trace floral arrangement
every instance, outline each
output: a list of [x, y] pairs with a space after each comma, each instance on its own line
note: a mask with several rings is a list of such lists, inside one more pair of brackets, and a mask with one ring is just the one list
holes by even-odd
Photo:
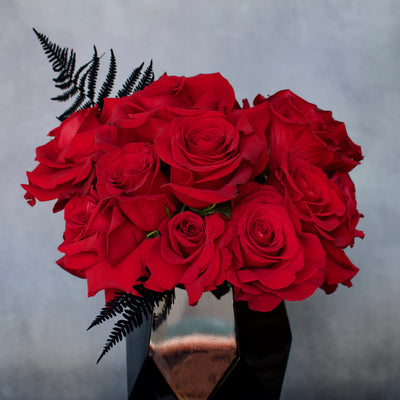
[[246, 99], [240, 106], [229, 82], [218, 73], [184, 77], [163, 75], [154, 82], [151, 64], [142, 74], [143, 64], [134, 70], [117, 97], [109, 97], [116, 73], [115, 57], [111, 50], [109, 72], [96, 102], [94, 87], [100, 60], [96, 51], [91, 61], [75, 71], [75, 54], [53, 44], [43, 34], [37, 34], [58, 76], [55, 85], [65, 92], [56, 99], [65, 101], [77, 95], [74, 105], [61, 116], [62, 123], [48, 134], [52, 140], [36, 149], [37, 168], [27, 173], [29, 184], [23, 185], [29, 202], [55, 200], [54, 212], [64, 211], [65, 223], [64, 240], [58, 248], [65, 255], [57, 262], [64, 270], [87, 280], [89, 297], [104, 289], [108, 303], [123, 292], [140, 297], [139, 286], [148, 293], [164, 293], [178, 287], [186, 289], [191, 306], [195, 305], [205, 291], [213, 291], [227, 283], [233, 287], [235, 301], [246, 301], [251, 309], [263, 312], [271, 311], [283, 300], [294, 301], [306, 299], [319, 288], [330, 294], [340, 283], [348, 287], [358, 270], [346, 255], [344, 249], [354, 244], [354, 238], [364, 236], [356, 227], [361, 215], [357, 210], [354, 185], [348, 173], [363, 159], [360, 147], [349, 138], [344, 123], [334, 120], [331, 112], [322, 110], [286, 89], [268, 97], [257, 95], [251, 106]]

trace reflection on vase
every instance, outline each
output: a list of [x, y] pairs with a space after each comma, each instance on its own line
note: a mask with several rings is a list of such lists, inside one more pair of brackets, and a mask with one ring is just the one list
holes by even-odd
[[185, 291], [177, 289], [175, 302], [167, 319], [152, 333], [149, 349], [149, 355], [153, 360], [176, 395], [181, 400], [206, 400], [218, 385], [221, 380], [233, 366], [237, 356], [237, 349], [232, 294], [225, 295], [219, 300], [210, 292], [204, 294], [196, 307], [189, 306], [187, 296]]

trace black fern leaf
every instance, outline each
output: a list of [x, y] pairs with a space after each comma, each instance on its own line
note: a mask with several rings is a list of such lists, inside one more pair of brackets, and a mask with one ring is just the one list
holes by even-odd
[[[100, 66], [100, 59], [103, 57], [98, 55], [96, 47], [94, 45], [94, 52], [91, 60], [80, 67], [76, 71], [76, 54], [73, 49], [63, 48], [50, 41], [47, 36], [32, 28], [41, 44], [48, 59], [52, 64], [52, 70], [58, 74], [53, 80], [56, 88], [62, 90], [61, 94], [52, 98], [52, 100], [63, 101], [73, 100], [73, 103], [57, 118], [62, 121], [69, 117], [75, 112], [82, 109], [92, 107], [98, 104], [101, 111], [105, 98], [110, 96], [114, 86], [117, 70], [116, 59], [112, 48], [110, 59], [108, 73], [97, 94], [96, 89]], [[139, 67], [134, 69], [129, 77], [125, 82], [121, 90], [118, 91], [118, 97], [127, 96], [135, 91], [141, 90], [155, 79], [152, 67], [152, 61], [141, 77], [144, 62]]]
[[117, 71], [117, 68], [115, 56], [113, 51], [111, 48], [110, 53], [111, 53], [110, 57], [110, 61], [108, 73], [104, 82], [99, 92], [96, 103], [99, 105], [100, 110], [101, 110], [103, 106], [104, 98], [108, 97], [111, 93], [113, 88], [116, 75]]
[[[127, 313], [131, 316], [131, 312], [136, 313], [141, 315], [137, 315], [132, 319], [143, 320], [143, 316], [144, 314], [146, 319], [151, 314], [153, 307], [153, 299], [149, 295], [141, 296], [137, 296], [121, 291], [116, 291], [115, 297], [110, 301], [106, 303], [105, 307], [103, 307], [100, 313], [94, 320], [89, 327], [88, 330], [97, 325], [119, 314]], [[144, 293], [140, 288], [142, 294]]]
[[69, 78], [73, 76], [75, 70], [76, 64], [76, 55], [74, 51], [72, 49], [73, 55], [74, 56], [70, 57], [69, 63], [68, 61], [67, 69], [65, 74], [66, 78]]
[[55, 97], [51, 98], [51, 100], [64, 101], [66, 101], [75, 95], [79, 90], [79, 88], [78, 87], [74, 85], [68, 90], [63, 93], [62, 94]]
[[57, 117], [60, 121], [63, 121], [74, 113], [74, 112], [78, 110], [81, 105], [84, 101], [85, 100], [85, 96], [84, 92], [80, 92], [78, 96], [74, 102], [64, 113]]
[[75, 73], [76, 61], [76, 53], [71, 49], [63, 48], [53, 43], [43, 34], [34, 29], [33, 29], [41, 44], [44, 50], [44, 51], [52, 65], [53, 70], [58, 73], [57, 77], [53, 79], [55, 86], [63, 91], [63, 93], [52, 98], [52, 100], [62, 101], [66, 101], [76, 97], [73, 103], [64, 113], [57, 117], [61, 122], [68, 117], [79, 108], [84, 101], [86, 96], [85, 89], [85, 77], [83, 84], [80, 79], [80, 75], [92, 62], [87, 63], [76, 72]]
[[153, 299], [149, 296], [135, 296], [129, 293], [120, 294], [119, 305], [123, 308], [123, 313], [120, 307], [117, 311], [115, 306], [114, 311], [119, 314], [122, 314], [123, 318], [116, 322], [108, 338], [101, 354], [97, 361], [97, 364], [107, 352], [136, 328], [141, 326], [145, 318], [148, 319], [151, 315], [153, 304]]
[[55, 85], [56, 88], [63, 90], [69, 89], [74, 83], [75, 82], [71, 79], [69, 79], [62, 83], [56, 84]]
[[76, 62], [76, 55], [77, 54], [73, 53], [73, 56], [69, 58], [68, 64], [64, 70], [60, 73], [58, 77], [53, 79], [55, 83], [55, 87], [60, 89], [62, 90], [69, 89], [73, 84], [74, 83], [73, 78]]
[[156, 292], [146, 289], [141, 284], [133, 287], [139, 294], [139, 296], [133, 295], [129, 293], [120, 292], [104, 307], [100, 313], [92, 323], [88, 329], [101, 323], [117, 314], [122, 314], [123, 319], [116, 322], [110, 335], [97, 362], [98, 363], [105, 354], [120, 341], [136, 328], [140, 327], [143, 323], [144, 319], [148, 320], [153, 312], [154, 306], [158, 306], [163, 302], [163, 311], [166, 317], [174, 299], [174, 291]]
[[117, 313], [123, 313], [123, 305], [124, 296], [125, 292], [119, 291], [115, 292], [116, 296], [113, 299], [106, 303], [106, 304], [101, 310], [99, 315], [95, 318], [87, 329], [88, 330], [117, 315]]
[[60, 72], [66, 69], [69, 63], [69, 58], [76, 56], [73, 50], [69, 51], [69, 48], [62, 48], [49, 40], [47, 36], [43, 34], [38, 32], [34, 27], [33, 30], [38, 38], [41, 44], [43, 49], [49, 60], [52, 64], [52, 67], [55, 72]]
[[59, 75], [55, 78], [53, 78], [53, 80], [57, 87], [57, 84], [63, 84], [61, 83], [71, 82], [73, 74], [74, 74], [76, 62], [76, 56], [75, 52], [71, 49], [71, 53], [66, 66], [61, 70]]
[[122, 89], [118, 90], [117, 97], [119, 98], [127, 96], [133, 93], [134, 87], [139, 77], [144, 65], [144, 63], [143, 62], [140, 66], [134, 69], [123, 85]]
[[[79, 85], [80, 79], [80, 74], [91, 64], [92, 60], [90, 60], [90, 61], [80, 67], [75, 73], [71, 75], [70, 79], [62, 83], [56, 84], [55, 83], [55, 87], [64, 90], [69, 88], [73, 85], [74, 87], [78, 87], [79, 91], [84, 91], [85, 88], [80, 84]], [[73, 70], [74, 72], [75, 67], [74, 65]]]
[[103, 351], [99, 357], [96, 363], [98, 364], [103, 357], [106, 353], [126, 336], [133, 331], [133, 326], [131, 321], [127, 320], [119, 320], [115, 325], [107, 340], [106, 344], [103, 349]]
[[79, 79], [78, 87], [81, 92], [82, 93], [87, 97], [84, 92], [86, 84], [86, 81], [90, 72], [90, 69], [88, 69]]
[[151, 59], [149, 66], [148, 66], [143, 74], [143, 75], [139, 82], [136, 86], [134, 90], [134, 92], [142, 90], [154, 81], [154, 74], [152, 66], [152, 61]]
[[[90, 60], [90, 61], [80, 67], [76, 72], [73, 78], [73, 81], [74, 85], [78, 85], [79, 83], [79, 87], [82, 89], [84, 89], [84, 83], [82, 86], [82, 81], [83, 83], [81, 76], [80, 76], [83, 71], [92, 63], [92, 60]], [[89, 70], [86, 70], [86, 77], [89, 72]]]
[[94, 104], [95, 106], [95, 99], [94, 101], [98, 75], [100, 63], [100, 59], [98, 56], [96, 47], [94, 45], [94, 52], [90, 68], [88, 83], [88, 89], [87, 96], [91, 101], [93, 106]]
[[70, 116], [75, 112], [81, 109], [90, 107], [91, 106], [91, 102], [89, 99], [82, 107], [82, 103], [88, 98], [85, 94], [85, 89], [86, 81], [90, 72], [90, 68], [79, 78], [79, 82], [77, 85], [79, 91], [79, 95], [78, 96], [72, 105], [62, 114], [58, 117], [57, 117], [61, 122]]

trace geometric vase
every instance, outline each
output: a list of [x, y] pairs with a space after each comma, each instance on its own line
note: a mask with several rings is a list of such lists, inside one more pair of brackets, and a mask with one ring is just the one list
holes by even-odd
[[[175, 289], [176, 298], [168, 317], [151, 333], [151, 318], [127, 337], [128, 394], [130, 400], [214, 400], [279, 399], [291, 343], [291, 331], [283, 301], [274, 311], [265, 313], [257, 312], [249, 309], [246, 302], [234, 302], [231, 290], [219, 299], [211, 292], [204, 293], [196, 307], [189, 306], [185, 290]], [[160, 310], [155, 310], [156, 315]]]

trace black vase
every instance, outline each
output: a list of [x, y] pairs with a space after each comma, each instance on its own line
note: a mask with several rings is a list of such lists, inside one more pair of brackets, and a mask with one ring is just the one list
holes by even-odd
[[[197, 357], [194, 362], [197, 370], [188, 371], [182, 368], [179, 386], [183, 381], [192, 388], [205, 382], [212, 380], [213, 389], [205, 392], [201, 395], [191, 394], [186, 397], [182, 389], [177, 389], [169, 374], [160, 365], [149, 343], [151, 334], [151, 318], [140, 327], [127, 337], [127, 356], [128, 392], [130, 400], [179, 400], [188, 398], [202, 400], [243, 400], [268, 399], [279, 400], [292, 339], [287, 313], [283, 302], [271, 312], [258, 312], [249, 309], [246, 302], [233, 302], [235, 341], [235, 348], [229, 352], [229, 359], [220, 351], [204, 351], [203, 348], [197, 349]], [[213, 374], [212, 370], [223, 364], [220, 358], [225, 358], [225, 367], [220, 367], [224, 372], [217, 376], [207, 377], [205, 373]], [[192, 380], [188, 381], [187, 373], [192, 375]], [[188, 356], [181, 352], [179, 358]], [[204, 358], [209, 357], [208, 364]], [[187, 358], [185, 362], [191, 362]]]

